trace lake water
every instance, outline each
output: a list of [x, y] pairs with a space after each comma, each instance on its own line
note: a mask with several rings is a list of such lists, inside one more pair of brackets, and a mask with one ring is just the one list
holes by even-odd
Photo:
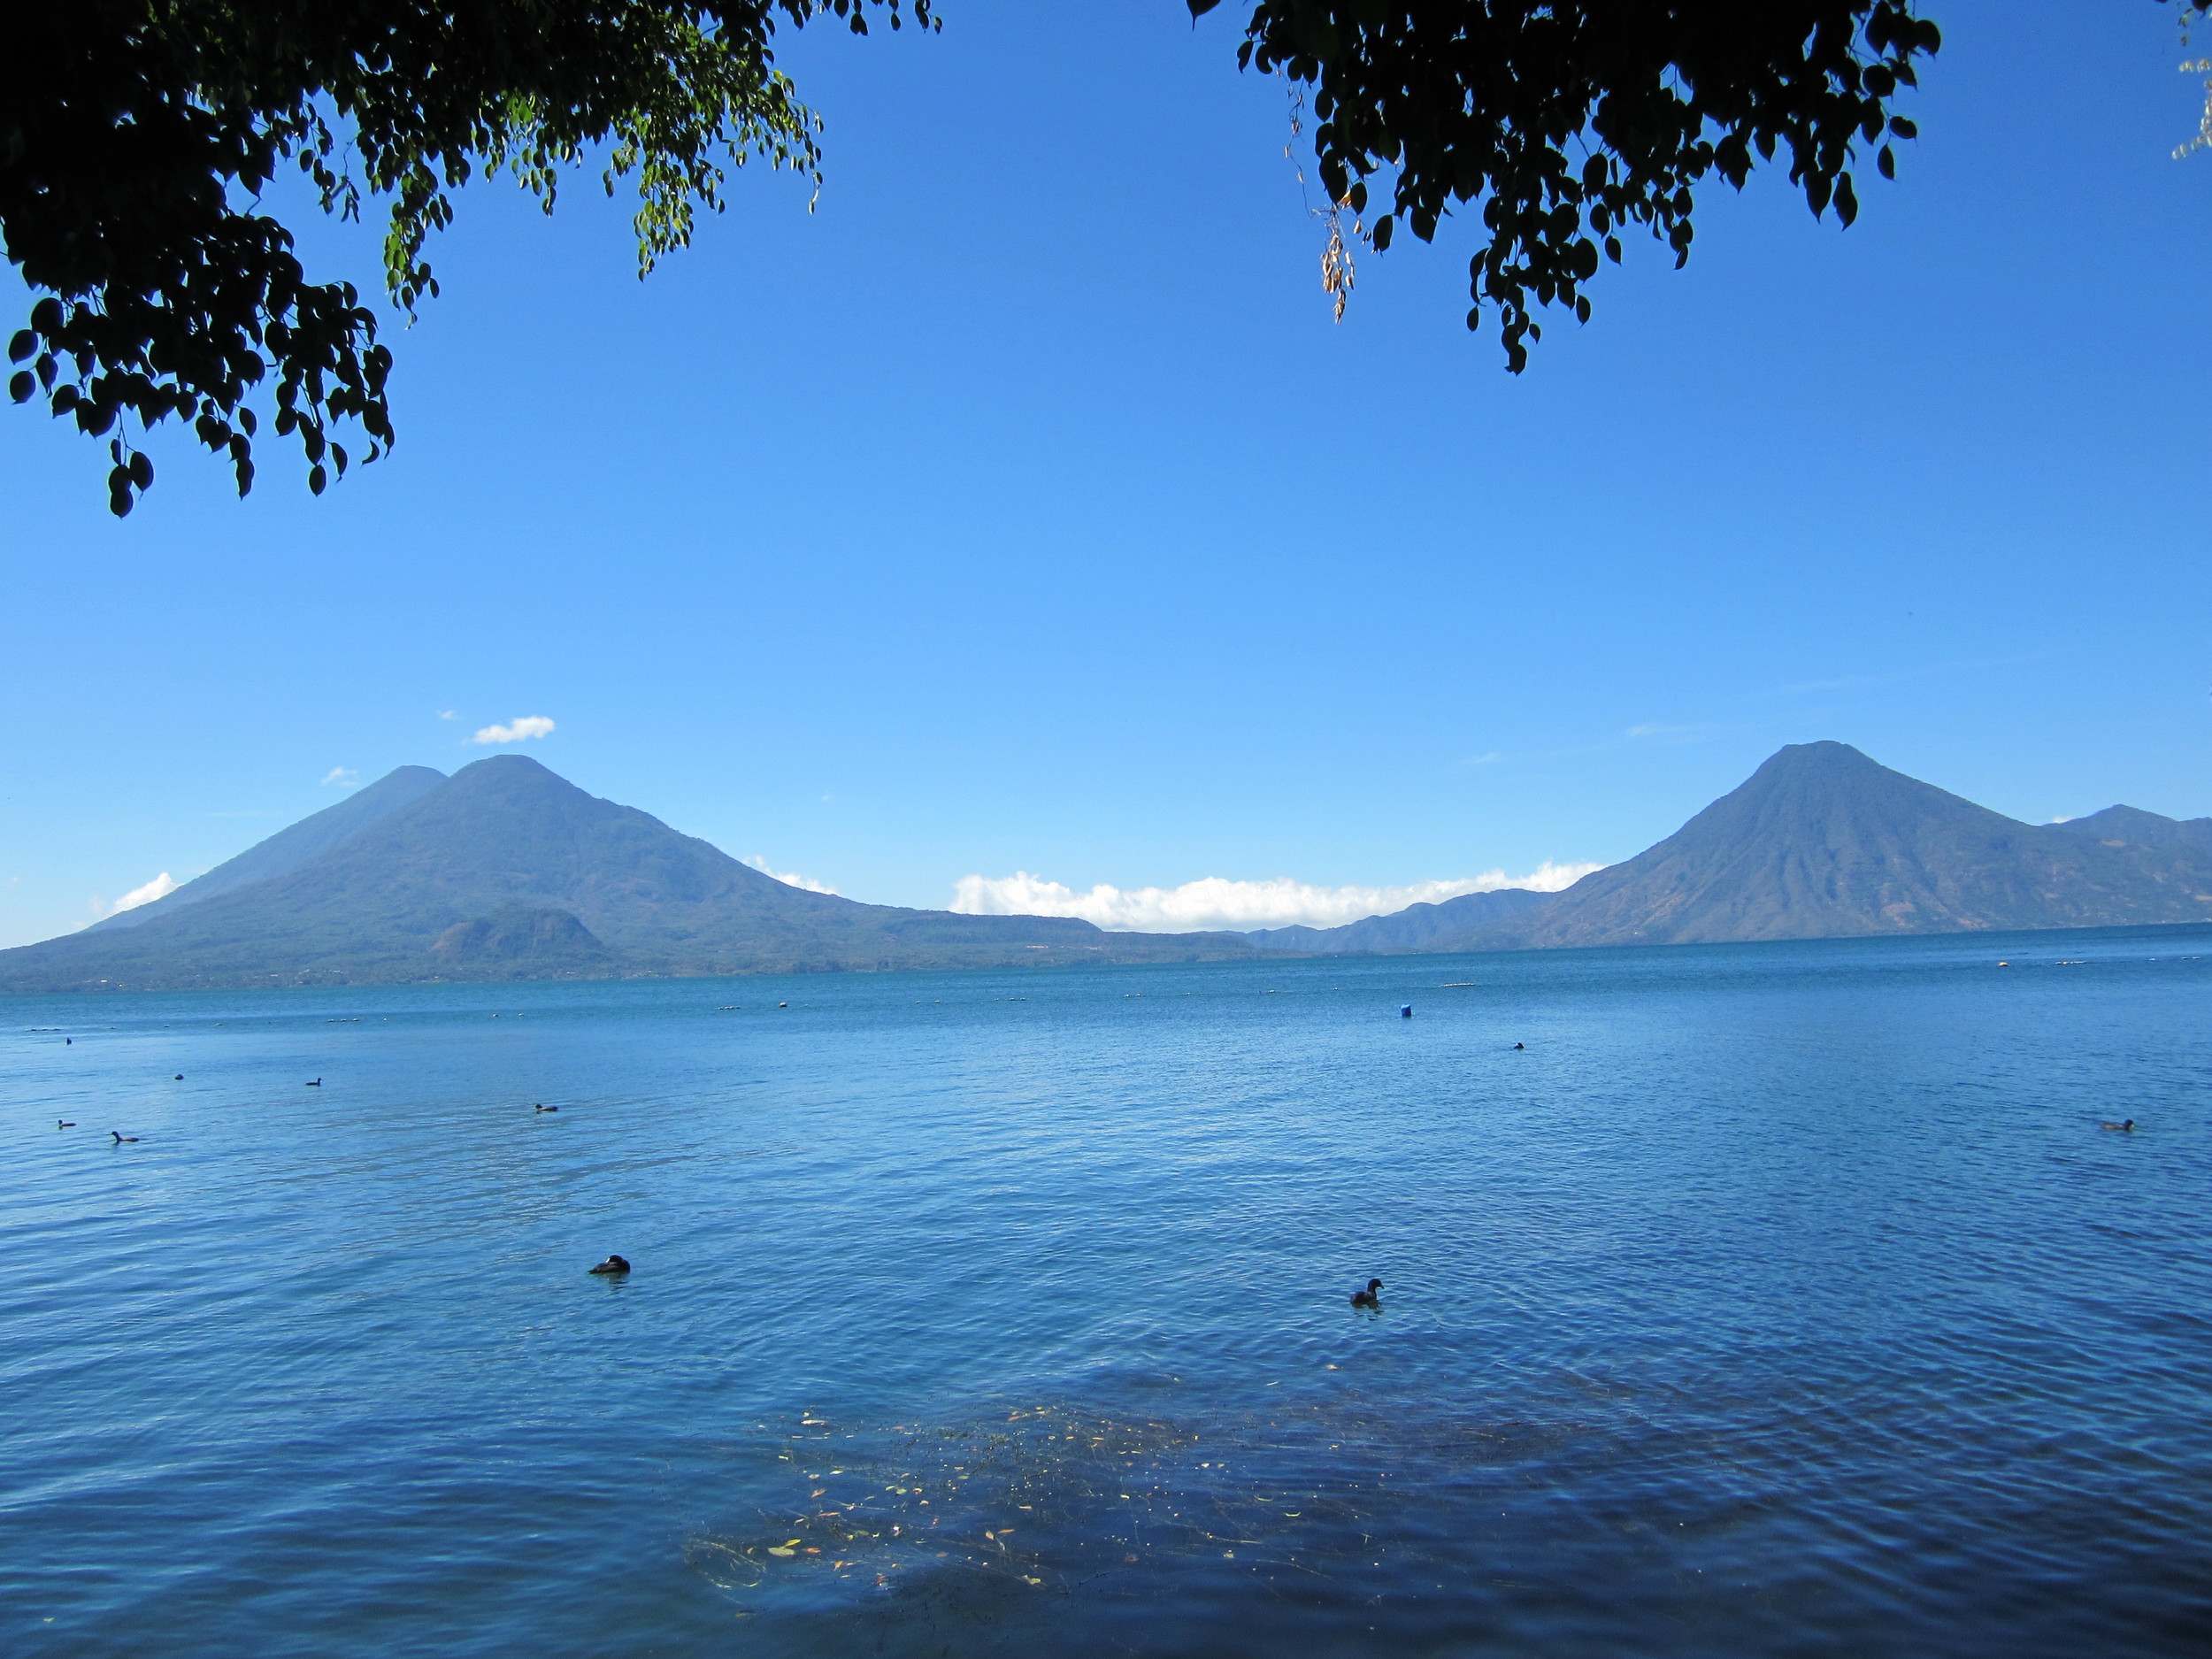
[[[0, 1052], [7, 1300], [0, 1307], [0, 1646], [12, 1655], [2168, 1655], [2212, 1647], [2212, 929], [1060, 972], [11, 999]], [[1386, 1281], [1378, 1314], [1347, 1304], [1371, 1273]], [[611, 1250], [635, 1263], [626, 1280], [587, 1274]]]

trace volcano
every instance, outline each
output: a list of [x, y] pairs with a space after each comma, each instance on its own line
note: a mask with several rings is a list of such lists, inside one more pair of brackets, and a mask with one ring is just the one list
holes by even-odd
[[[2189, 833], [2127, 839], [2061, 825], [2029, 826], [1885, 766], [1841, 741], [1785, 746], [1739, 787], [1700, 812], [1674, 834], [1624, 863], [1594, 872], [1547, 902], [1477, 938], [1521, 947], [1668, 944], [2212, 921], [2212, 851]], [[1454, 948], [1477, 948], [1463, 935]]]
[[423, 980], [1040, 965], [1080, 962], [1189, 961], [1252, 954], [1236, 935], [1111, 933], [1078, 918], [965, 915], [868, 904], [787, 885], [635, 809], [593, 796], [524, 756], [498, 756], [466, 766], [447, 780], [424, 768], [402, 769], [349, 802], [296, 826], [161, 900], [158, 911], [123, 929], [99, 928], [0, 953], [0, 989], [167, 988]]

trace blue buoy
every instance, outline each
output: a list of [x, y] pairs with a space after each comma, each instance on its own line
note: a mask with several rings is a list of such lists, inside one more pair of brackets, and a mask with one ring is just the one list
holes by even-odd
[[1401, 1011], [1402, 1018], [1409, 1019], [1413, 1014], [1413, 1008], [1411, 1004], [1402, 1005]]

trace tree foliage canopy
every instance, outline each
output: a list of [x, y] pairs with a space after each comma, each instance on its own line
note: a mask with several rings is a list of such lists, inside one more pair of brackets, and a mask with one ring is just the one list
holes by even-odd
[[[1916, 61], [1939, 50], [1939, 31], [1906, 0], [1258, 0], [1240, 49], [1240, 64], [1311, 85], [1320, 177], [1333, 203], [1364, 215], [1376, 174], [1390, 177], [1390, 200], [1368, 233], [1379, 250], [1401, 224], [1427, 242], [1457, 204], [1479, 204], [1484, 241], [1471, 264], [1470, 328], [1479, 327], [1486, 303], [1498, 311], [1509, 368], [1525, 367], [1540, 305], [1563, 304], [1586, 321], [1591, 303], [1582, 290], [1605, 257], [1620, 261], [1622, 231], [1640, 224], [1686, 262], [1693, 237], [1694, 187], [1713, 173], [1740, 188], [1756, 164], [1786, 150], [1790, 175], [1817, 217], [1832, 207], [1847, 226], [1859, 211], [1852, 165], [1863, 145], [1884, 178], [1894, 176], [1893, 139], [1914, 136], [1914, 123], [1890, 107], [1900, 89], [1916, 86]], [[1187, 0], [1194, 18], [1214, 10], [1220, 0]]]
[[[698, 209], [719, 210], [727, 169], [755, 159], [818, 178], [818, 122], [773, 63], [774, 32], [828, 15], [864, 35], [871, 18], [936, 27], [935, 1], [795, 0], [68, 0], [15, 8], [0, 66], [0, 240], [38, 299], [10, 343], [11, 393], [111, 442], [110, 505], [126, 514], [153, 473], [127, 435], [176, 416], [251, 487], [261, 388], [277, 434], [298, 442], [317, 494], [351, 458], [333, 427], [353, 422], [373, 460], [394, 439], [375, 314], [349, 283], [311, 281], [260, 195], [283, 168], [303, 172], [327, 211], [356, 219], [368, 196], [388, 201], [385, 280], [403, 310], [437, 292], [425, 241], [453, 218], [451, 191], [478, 174], [508, 172], [551, 210], [564, 170], [601, 152], [605, 188], [634, 179], [641, 273], [690, 237]], [[1461, 206], [1480, 218], [1467, 323], [1497, 311], [1508, 368], [1523, 369], [1546, 305], [1590, 315], [1585, 287], [1639, 225], [1687, 260], [1696, 187], [1713, 174], [1740, 188], [1755, 167], [1782, 157], [1814, 214], [1855, 219], [1861, 157], [1888, 178], [1914, 123], [1892, 106], [1941, 41], [1908, 0], [1253, 0], [1239, 61], [1310, 88], [1321, 179], [1337, 209], [1364, 217], [1379, 177], [1389, 195], [1365, 233], [1383, 250], [1401, 226], [1430, 241]], [[1340, 299], [1350, 275], [1333, 240], [1330, 285]], [[2212, 0], [2176, 0], [2184, 19], [2202, 17]], [[1194, 19], [1221, 0], [1185, 0]]]
[[[111, 442], [110, 506], [122, 515], [152, 480], [151, 462], [125, 435], [176, 416], [232, 465], [242, 495], [254, 480], [255, 389], [273, 380], [273, 430], [299, 442], [315, 493], [349, 463], [334, 424], [357, 424], [372, 460], [394, 440], [385, 387], [392, 362], [372, 311], [350, 283], [311, 281], [292, 252], [293, 236], [258, 201], [280, 168], [298, 167], [329, 211], [357, 218], [365, 195], [390, 198], [385, 276], [403, 309], [436, 292], [424, 241], [452, 219], [451, 191], [479, 173], [509, 172], [551, 209], [560, 173], [592, 148], [607, 145], [606, 187], [634, 175], [641, 270], [690, 237], [696, 208], [719, 209], [726, 168], [754, 159], [815, 173], [818, 124], [772, 60], [778, 19], [798, 26], [827, 12], [865, 34], [871, 12], [901, 25], [901, 0], [70, 0], [14, 9], [0, 66], [0, 235], [38, 301], [9, 346], [15, 402], [43, 396], [52, 413]], [[930, 27], [932, 0], [911, 0], [910, 15]]]

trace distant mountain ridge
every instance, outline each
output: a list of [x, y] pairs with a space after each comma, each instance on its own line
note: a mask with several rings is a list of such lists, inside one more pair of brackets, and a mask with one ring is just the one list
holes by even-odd
[[2212, 852], [2212, 817], [2177, 820], [2129, 806], [2116, 805], [2084, 817], [2064, 820], [2050, 826], [2069, 833], [2092, 837], [2108, 846], [2184, 847]]
[[1316, 954], [1418, 952], [1440, 949], [1439, 941], [1455, 941], [1500, 927], [1553, 896], [1529, 889], [1505, 888], [1457, 896], [1446, 902], [1417, 903], [1403, 910], [1325, 929], [1298, 926], [1247, 932], [1241, 936], [1261, 949]]
[[[391, 806], [421, 780], [406, 780], [334, 827], [323, 813], [232, 862], [278, 871], [115, 932], [89, 931], [0, 953], [0, 989], [151, 988], [407, 980], [1012, 965], [1073, 961], [1184, 961], [1252, 953], [1234, 934], [1110, 934], [1079, 918], [971, 916], [873, 905], [788, 886], [636, 810], [591, 796], [527, 757], [508, 755], [480, 761]], [[321, 849], [299, 858], [300, 838], [264, 852], [320, 819]]]
[[978, 916], [873, 905], [787, 885], [636, 810], [589, 795], [523, 756], [497, 756], [445, 776], [407, 767], [273, 837], [163, 899], [81, 933], [0, 953], [0, 991], [137, 988], [1196, 961], [1281, 954], [1404, 953], [1714, 942], [2212, 921], [2212, 818], [2177, 820], [2121, 805], [2058, 825], [2025, 825], [1894, 771], [1837, 741], [1788, 746], [1664, 841], [1555, 895], [1503, 888], [1334, 926], [1168, 935], [1106, 933], [1076, 918]]

